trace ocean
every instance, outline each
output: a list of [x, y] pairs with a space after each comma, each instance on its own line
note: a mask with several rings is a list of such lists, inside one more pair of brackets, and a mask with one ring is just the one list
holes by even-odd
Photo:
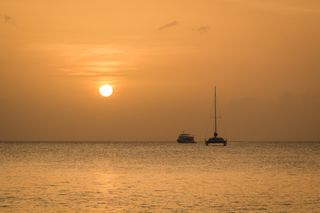
[[206, 146], [202, 143], [194, 144], [178, 144], [174, 142], [108, 142], [102, 143], [92, 142], [3, 142], [0, 145], [0, 212], [309, 212], [320, 212], [320, 143], [316, 142], [232, 142], [226, 147], [218, 145]]

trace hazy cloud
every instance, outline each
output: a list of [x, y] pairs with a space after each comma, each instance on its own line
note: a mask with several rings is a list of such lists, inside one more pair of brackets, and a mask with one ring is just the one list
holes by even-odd
[[113, 60], [107, 61], [107, 58], [106, 61], [89, 62], [83, 63], [79, 62], [75, 64], [68, 64], [63, 67], [60, 68], [60, 70], [66, 73], [71, 76], [88, 77], [121, 77], [126, 75], [126, 72], [131, 70], [133, 68], [127, 66], [121, 62], [117, 61], [111, 61]]
[[202, 32], [200, 33], [205, 33], [210, 31], [210, 26], [204, 25], [202, 26], [198, 26], [200, 27], [195, 28], [195, 31]]
[[158, 28], [158, 30], [162, 31], [163, 30], [170, 28], [175, 27], [179, 24], [178, 23], [177, 21], [172, 21], [172, 22], [165, 24]]
[[14, 19], [14, 18], [8, 15], [4, 14], [5, 15], [0, 15], [0, 18], [5, 22], [3, 23], [9, 24], [15, 26], [16, 26]]
[[120, 48], [102, 47], [75, 45], [64, 45], [58, 49], [58, 50], [63, 58], [68, 58], [68, 60], [64, 62], [64, 65], [60, 66], [59, 70], [71, 76], [88, 77], [94, 77], [117, 78], [124, 77], [128, 72], [133, 70], [136, 68], [125, 59], [130, 58], [133, 50]]

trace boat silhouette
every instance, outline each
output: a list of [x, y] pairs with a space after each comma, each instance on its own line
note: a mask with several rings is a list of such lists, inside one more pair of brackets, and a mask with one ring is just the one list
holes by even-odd
[[184, 133], [184, 132], [180, 134], [179, 135], [177, 139], [177, 142], [180, 143], [195, 143], [194, 138], [194, 136], [190, 134]]
[[213, 137], [211, 137], [207, 139], [205, 139], [205, 143], [208, 147], [209, 144], [223, 144], [225, 147], [227, 144], [227, 140], [222, 137], [220, 137], [218, 136], [217, 125], [217, 106], [216, 101], [217, 103], [216, 92], [216, 87], [214, 87], [214, 130]]

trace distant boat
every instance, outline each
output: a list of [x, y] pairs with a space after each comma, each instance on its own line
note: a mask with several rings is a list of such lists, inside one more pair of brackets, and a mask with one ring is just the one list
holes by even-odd
[[210, 143], [217, 144], [223, 144], [225, 147], [227, 144], [227, 140], [221, 137], [218, 137], [217, 126], [217, 117], [216, 113], [217, 115], [216, 98], [216, 87], [214, 87], [214, 132], [213, 137], [209, 137], [211, 138], [205, 140], [205, 144], [208, 146]]
[[195, 143], [194, 138], [194, 136], [190, 134], [182, 133], [180, 134], [179, 135], [177, 139], [177, 142], [180, 143]]

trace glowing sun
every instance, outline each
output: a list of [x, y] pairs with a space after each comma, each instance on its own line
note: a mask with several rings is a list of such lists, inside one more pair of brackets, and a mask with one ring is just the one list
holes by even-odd
[[102, 85], [99, 89], [100, 94], [105, 97], [108, 97], [112, 95], [113, 91], [113, 90], [112, 86], [108, 85], [109, 84], [106, 84]]

